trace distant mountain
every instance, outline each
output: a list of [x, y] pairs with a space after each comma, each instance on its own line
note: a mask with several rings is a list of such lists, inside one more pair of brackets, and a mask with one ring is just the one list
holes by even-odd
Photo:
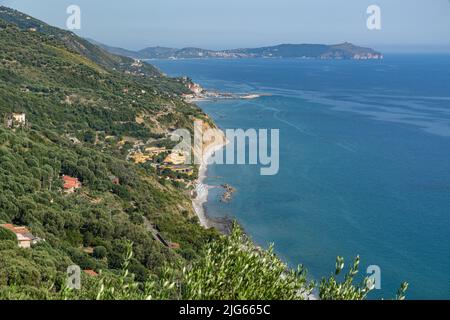
[[248, 48], [228, 50], [217, 51], [198, 48], [185, 48], [181, 49], [162, 47], [151, 47], [138, 51], [131, 51], [119, 48], [112, 48], [102, 44], [96, 43], [108, 51], [114, 53], [119, 53], [131, 57], [141, 59], [191, 59], [195, 58], [199, 59], [206, 58], [298, 58], [331, 59], [382, 59], [383, 55], [375, 50], [354, 45], [347, 42], [335, 45], [311, 44], [286, 44], [257, 48]]
[[190, 48], [176, 49], [172, 48], [156, 47], [151, 47], [142, 50], [138, 52], [141, 57], [149, 59], [157, 58], [161, 59], [180, 58], [178, 59], [197, 58], [215, 58], [220, 56], [219, 52], [215, 51], [198, 48], [188, 47]]
[[350, 43], [344, 43], [342, 44], [333, 45], [311, 44], [284, 44], [275, 46], [251, 49], [239, 49], [220, 52], [220, 54], [246, 58], [306, 58], [329, 59], [378, 59], [383, 58], [382, 54], [370, 48], [367, 48], [356, 46]]

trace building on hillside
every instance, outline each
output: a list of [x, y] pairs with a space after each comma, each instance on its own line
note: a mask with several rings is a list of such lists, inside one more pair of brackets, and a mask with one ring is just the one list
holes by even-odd
[[157, 156], [168, 151], [167, 150], [165, 147], [160, 148], [156, 147], [149, 147], [145, 149], [145, 152], [152, 156]]
[[113, 175], [110, 175], [109, 178], [112, 184], [113, 183], [115, 185], [120, 185], [120, 179], [117, 177]]
[[151, 160], [152, 158], [152, 156], [145, 154], [141, 152], [137, 152], [130, 155], [129, 159], [130, 158], [131, 158], [135, 164], [143, 164]]
[[67, 136], [67, 137], [71, 143], [78, 145], [82, 143], [81, 142], [78, 138], [70, 136]]
[[15, 128], [22, 127], [26, 125], [26, 114], [24, 113], [11, 113], [7, 118], [6, 120], [6, 124], [8, 128]]
[[83, 270], [85, 274], [87, 274], [89, 276], [93, 277], [97, 277], [99, 274], [93, 270], [87, 269], [88, 270]]
[[12, 116], [13, 119], [17, 124], [22, 125], [26, 124], [26, 114], [24, 113], [13, 113]]
[[0, 227], [2, 227], [11, 231], [16, 235], [18, 243], [19, 248], [31, 248], [31, 245], [33, 245], [43, 240], [38, 237], [34, 236], [29, 230], [27, 227], [21, 226], [16, 226], [12, 224], [2, 224], [4, 225], [0, 225]]
[[94, 252], [94, 248], [89, 246], [87, 247], [83, 247], [82, 251], [87, 254], [88, 254], [92, 255]]
[[194, 83], [188, 83], [188, 85], [187, 86], [190, 91], [197, 95], [200, 94], [204, 91], [202, 87], [198, 84]]
[[81, 182], [77, 179], [79, 178], [75, 178], [68, 176], [64, 175], [63, 174], [62, 179], [64, 183], [63, 187], [64, 191], [64, 192], [70, 194], [75, 192], [76, 190], [81, 188]]
[[136, 67], [138, 68], [143, 66], [143, 62], [142, 61], [138, 59], [134, 59], [133, 63], [131, 65], [132, 67]]
[[187, 159], [185, 154], [177, 152], [173, 152], [166, 157], [163, 162], [166, 164], [181, 165], [186, 163], [186, 159]]
[[128, 157], [127, 156], [127, 160], [131, 159], [134, 163], [139, 164], [143, 164], [154, 159], [157, 156], [168, 151], [166, 149], [165, 147], [160, 148], [154, 147], [149, 147], [145, 148], [145, 152], [140, 151], [140, 144], [136, 149], [135, 151], [131, 151]]

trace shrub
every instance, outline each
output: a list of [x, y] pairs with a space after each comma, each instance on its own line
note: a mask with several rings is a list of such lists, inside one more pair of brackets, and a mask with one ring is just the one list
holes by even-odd
[[107, 255], [107, 249], [105, 247], [101, 246], [98, 246], [94, 248], [93, 255], [94, 258], [101, 259], [105, 258]]
[[0, 241], [4, 240], [8, 241], [16, 241], [17, 243], [17, 238], [15, 234], [11, 231], [5, 228], [1, 227], [0, 228]]
[[273, 246], [267, 250], [259, 249], [245, 236], [240, 228], [235, 225], [232, 234], [228, 237], [223, 237], [207, 246], [204, 257], [184, 272], [185, 283], [184, 294], [186, 299], [203, 300], [291, 300], [305, 299], [311, 292], [313, 286], [307, 282], [305, 270], [301, 266], [296, 270], [289, 270], [285, 263], [278, 259], [273, 251]]
[[[199, 259], [189, 268], [184, 268], [181, 272], [176, 268], [165, 268], [159, 276], [151, 276], [149, 281], [143, 284], [136, 281], [136, 277], [130, 271], [140, 271], [133, 264], [132, 243], [127, 244], [122, 266], [122, 271], [118, 277], [109, 273], [102, 274], [101, 278], [96, 282], [83, 287], [82, 291], [72, 291], [64, 288], [60, 293], [60, 299], [134, 300], [163, 300], [174, 299], [193, 300], [197, 299], [236, 300], [252, 299], [257, 300], [293, 300], [306, 299], [315, 287], [315, 283], [306, 280], [306, 274], [301, 266], [297, 271], [289, 270], [273, 253], [273, 249], [265, 250], [257, 248], [249, 241], [240, 229], [235, 227], [230, 237], [223, 237], [206, 246], [203, 256]], [[358, 269], [359, 259], [357, 259], [342, 283], [337, 282], [336, 278], [344, 268], [343, 259], [338, 256], [335, 274], [330, 276], [328, 280], [323, 279], [319, 287], [321, 299], [340, 300], [364, 300], [371, 288], [369, 280], [365, 280], [361, 286], [356, 286], [352, 283]], [[408, 284], [404, 282], [397, 293], [396, 299], [404, 300]]]
[[[360, 261], [359, 255], [357, 256], [353, 264], [348, 272], [344, 277], [344, 281], [340, 282], [336, 279], [342, 272], [344, 268], [344, 259], [341, 257], [337, 257], [336, 262], [336, 269], [334, 275], [332, 275], [327, 279], [322, 279], [319, 288], [319, 297], [323, 300], [362, 300], [366, 299], [369, 292], [375, 287], [370, 277], [365, 277], [360, 285], [355, 285], [353, 284], [355, 276], [358, 274]], [[403, 283], [397, 293], [396, 299], [401, 300], [405, 299], [405, 293], [408, 287], [408, 283]]]

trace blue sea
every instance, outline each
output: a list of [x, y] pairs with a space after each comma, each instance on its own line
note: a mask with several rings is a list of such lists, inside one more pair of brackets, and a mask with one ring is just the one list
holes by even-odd
[[216, 187], [228, 182], [238, 190], [231, 203], [220, 203], [221, 188], [212, 189], [206, 207], [210, 216], [236, 218], [258, 245], [266, 247], [273, 242], [280, 257], [292, 266], [303, 264], [313, 279], [319, 280], [333, 273], [336, 255], [345, 257], [347, 268], [357, 254], [361, 256], [361, 276], [366, 274], [367, 266], [376, 265], [381, 268], [381, 289], [373, 292], [369, 298], [393, 298], [402, 281], [410, 283], [407, 299], [450, 299], [450, 55], [387, 55], [383, 61], [330, 61], [291, 59], [201, 60], [150, 61], [171, 76], [187, 75], [206, 88], [239, 93], [255, 92], [271, 94], [254, 100], [233, 100], [199, 103], [222, 129], [255, 128], [280, 129], [280, 172], [274, 176], [261, 176], [259, 166], [227, 165], [209, 166], [207, 183]]

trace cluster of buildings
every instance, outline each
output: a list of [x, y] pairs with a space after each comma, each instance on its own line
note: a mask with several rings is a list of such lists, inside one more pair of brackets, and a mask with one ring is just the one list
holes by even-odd
[[[223, 92], [211, 91], [203, 89], [199, 84], [193, 83], [188, 79], [186, 77], [183, 81], [187, 81], [186, 86], [190, 91], [190, 93], [186, 93], [181, 96], [185, 102], [191, 103], [201, 101], [215, 100], [222, 99], [238, 99], [243, 98], [239, 95]], [[255, 98], [257, 97], [252, 97]]]
[[189, 176], [193, 175], [193, 168], [191, 165], [187, 165], [186, 162], [186, 155], [182, 153], [176, 152], [172, 152], [164, 159], [163, 164], [158, 168], [162, 171], [167, 170], [177, 173], [185, 174]]
[[163, 160], [163, 164], [159, 166], [159, 170], [161, 171], [168, 170], [177, 173], [185, 174], [189, 176], [190, 176], [194, 173], [193, 168], [191, 165], [186, 164], [186, 162], [187, 158], [185, 154], [177, 152], [172, 152]]
[[149, 161], [152, 161], [153, 159], [161, 154], [168, 152], [168, 150], [164, 147], [160, 148], [156, 147], [149, 147], [144, 149], [144, 152], [137, 150], [130, 154], [129, 159], [131, 159], [134, 163], [141, 164], [145, 163]]
[[184, 77], [183, 81], [186, 81], [185, 86], [189, 89], [190, 93], [182, 95], [183, 99], [188, 102], [192, 102], [198, 99], [202, 99], [205, 98], [205, 94], [208, 93], [198, 84], [194, 83], [188, 79]]
[[[176, 152], [169, 150], [164, 147], [149, 147], [144, 149], [144, 151], [136, 150], [131, 153], [128, 158], [137, 164], [141, 164], [149, 162], [152, 162], [152, 165], [160, 172], [166, 170], [191, 176], [194, 172], [193, 167], [186, 164], [186, 155], [182, 153]], [[158, 164], [155, 160], [157, 156], [167, 154], [162, 161]]]
[[380, 60], [384, 59], [384, 56], [381, 54], [373, 53], [375, 54], [369, 53], [365, 54], [355, 54], [353, 57], [354, 60]]
[[133, 67], [139, 68], [143, 66], [143, 62], [139, 59], [134, 59], [133, 63], [130, 65]]
[[193, 93], [198, 95], [199, 94], [203, 93], [204, 89], [198, 84], [191, 82], [190, 81], [187, 85], [188, 89]]

